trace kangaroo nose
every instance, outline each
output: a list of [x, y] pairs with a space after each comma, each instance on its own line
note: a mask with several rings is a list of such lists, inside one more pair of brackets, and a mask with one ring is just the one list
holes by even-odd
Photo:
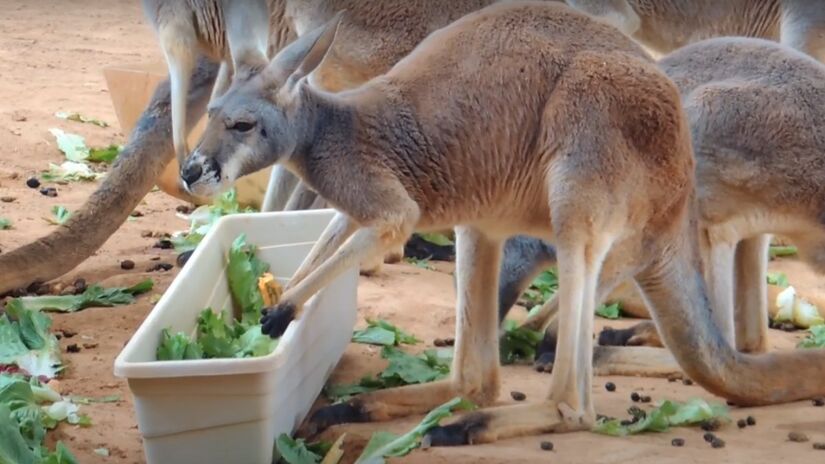
[[193, 162], [188, 162], [185, 166], [181, 173], [181, 176], [185, 183], [190, 186], [199, 180], [203, 173], [203, 169], [201, 163]]

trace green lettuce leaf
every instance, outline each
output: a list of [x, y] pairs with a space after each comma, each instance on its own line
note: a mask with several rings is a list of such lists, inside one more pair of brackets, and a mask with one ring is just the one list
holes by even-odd
[[615, 303], [608, 305], [602, 304], [596, 309], [595, 314], [600, 317], [608, 319], [619, 319], [621, 312], [620, 308], [619, 303]]
[[81, 295], [52, 295], [16, 298], [7, 303], [7, 308], [17, 308], [34, 311], [41, 310], [63, 312], [73, 312], [90, 307], [108, 307], [131, 304], [135, 301], [135, 295], [141, 294], [150, 291], [154, 285], [150, 278], [130, 287], [118, 287], [106, 288], [96, 285], [89, 286]]
[[109, 164], [113, 163], [123, 149], [124, 146], [112, 144], [108, 146], [100, 148], [90, 148], [89, 152], [88, 161], [99, 163], [105, 163]]
[[383, 464], [386, 457], [399, 457], [404, 456], [420, 446], [422, 437], [431, 429], [436, 426], [444, 419], [452, 415], [453, 410], [470, 410], [475, 409], [475, 405], [468, 401], [458, 398], [454, 398], [429, 412], [421, 422], [410, 431], [400, 436], [396, 436], [387, 432], [378, 432], [374, 434], [361, 456], [355, 462], [359, 464]]
[[12, 227], [12, 222], [8, 218], [0, 217], [0, 230], [4, 230], [11, 229]]
[[68, 112], [60, 111], [55, 113], [55, 116], [61, 119], [73, 121], [83, 123], [87, 123], [95, 125], [102, 128], [105, 128], [109, 126], [106, 122], [99, 119], [88, 117], [76, 112]]
[[282, 433], [276, 438], [276, 448], [280, 457], [279, 462], [283, 462], [289, 464], [317, 464], [321, 462], [322, 457], [307, 449], [307, 445], [303, 439], [292, 439], [288, 434]]
[[249, 328], [240, 336], [239, 341], [240, 348], [235, 357], [256, 357], [265, 356], [273, 352], [278, 345], [278, 339], [274, 339], [268, 335], [262, 333], [260, 323]]
[[807, 336], [798, 344], [798, 347], [803, 348], [825, 348], [825, 325], [816, 325], [809, 328]]
[[500, 340], [500, 359], [503, 364], [510, 364], [522, 361], [532, 361], [535, 357], [537, 348], [544, 335], [542, 331], [538, 331], [523, 327], [519, 327], [515, 321], [509, 320], [504, 320], [504, 333]]
[[447, 246], [454, 245], [454, 242], [444, 234], [432, 233], [417, 233], [417, 235], [423, 240], [438, 246]]
[[233, 243], [230, 250], [227, 271], [228, 283], [233, 300], [241, 312], [241, 322], [245, 324], [256, 324], [260, 318], [261, 311], [264, 306], [263, 298], [258, 287], [258, 278], [269, 270], [269, 265], [256, 257], [256, 247], [246, 243], [246, 234], [241, 234]]
[[553, 296], [558, 289], [558, 280], [555, 268], [543, 272], [537, 276], [522, 296], [522, 299], [526, 301], [530, 307], [543, 304]]
[[190, 227], [188, 233], [174, 236], [172, 239], [176, 252], [181, 253], [195, 249], [215, 223], [223, 216], [242, 213], [250, 213], [256, 210], [252, 208], [241, 208], [237, 200], [237, 194], [235, 189], [230, 189], [214, 200], [212, 204], [200, 206], [189, 215]]
[[50, 162], [48, 171], [41, 172], [41, 177], [46, 181], [61, 184], [67, 184], [71, 182], [79, 182], [94, 181], [105, 177], [105, 173], [99, 173], [92, 170], [89, 165], [82, 162], [66, 161], [59, 165]]
[[416, 337], [405, 332], [389, 322], [382, 320], [375, 320], [367, 319], [368, 327], [357, 331], [353, 333], [352, 341], [356, 343], [369, 344], [383, 346], [397, 346], [401, 344], [416, 344], [420, 342]]
[[196, 359], [202, 359], [203, 355], [202, 351], [198, 343], [190, 340], [186, 334], [182, 333], [170, 334], [169, 329], [162, 329], [161, 341], [157, 349], [156, 356], [158, 360], [173, 360]]
[[53, 128], [49, 130], [53, 136], [55, 136], [58, 147], [64, 154], [69, 161], [78, 162], [83, 162], [89, 157], [89, 151], [85, 143], [85, 139], [81, 136], [76, 134], [67, 133], [60, 129]]
[[647, 432], [663, 432], [674, 426], [687, 426], [699, 424], [712, 419], [723, 420], [728, 420], [728, 410], [726, 406], [719, 404], [711, 404], [701, 399], [693, 399], [685, 403], [682, 403], [668, 400], [664, 401], [650, 411], [643, 411], [637, 408], [631, 408], [630, 412], [633, 416], [633, 422], [623, 426], [620, 419], [600, 420], [592, 431], [597, 433], [615, 436], [623, 436]]
[[197, 325], [197, 340], [206, 358], [228, 358], [235, 357], [236, 353], [240, 350], [240, 345], [234, 328], [225, 320], [223, 316], [214, 312], [210, 309], [204, 309], [198, 318]]

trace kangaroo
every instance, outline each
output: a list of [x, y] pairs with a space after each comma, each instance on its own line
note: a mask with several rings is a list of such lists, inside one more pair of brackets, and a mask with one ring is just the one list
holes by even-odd
[[[767, 351], [767, 258], [770, 234], [775, 233], [788, 237], [799, 246], [801, 256], [816, 271], [825, 273], [825, 228], [822, 224], [825, 206], [820, 199], [825, 197], [825, 164], [821, 159], [825, 143], [819, 135], [825, 112], [825, 66], [806, 55], [772, 42], [742, 38], [723, 38], [700, 42], [681, 49], [663, 58], [659, 65], [678, 86], [690, 121], [697, 162], [697, 206], [705, 267], [704, 272], [710, 291], [714, 317], [728, 342], [734, 343], [739, 351], [757, 353]], [[524, 268], [544, 266], [553, 258], [532, 258], [538, 240], [520, 237], [508, 245], [511, 255]], [[656, 343], [656, 333], [651, 323], [644, 323], [626, 331], [604, 334], [604, 343], [616, 343], [605, 338], [618, 338], [619, 344], [630, 338]], [[552, 365], [554, 330], [551, 325], [541, 350], [543, 354], [538, 363], [546, 369]], [[557, 301], [544, 306], [542, 314], [527, 322], [530, 327], [542, 327], [555, 312]], [[609, 356], [613, 361], [634, 358], [633, 351]], [[612, 372], [611, 366], [601, 366], [604, 372]], [[654, 369], [661, 372], [661, 364]]]
[[192, 192], [212, 196], [241, 176], [275, 163], [283, 164], [340, 211], [286, 288], [282, 300], [262, 317], [263, 331], [278, 337], [292, 320], [302, 316], [303, 303], [340, 272], [405, 240], [414, 231], [457, 226], [457, 264], [456, 351], [449, 380], [372, 392], [315, 412], [310, 421], [319, 428], [342, 422], [381, 420], [423, 412], [459, 394], [487, 407], [499, 396], [498, 322], [495, 301], [502, 243], [516, 233], [542, 237], [555, 245], [560, 273], [560, 337], [551, 393], [543, 403], [484, 409], [432, 430], [428, 439], [433, 445], [470, 444], [521, 435], [586, 429], [596, 420], [591, 396], [593, 315], [599, 272], [634, 277], [644, 293], [668, 346], [687, 373], [710, 391], [745, 405], [766, 404], [810, 397], [824, 392], [825, 351], [815, 350], [754, 356], [733, 351], [712, 321], [697, 256], [697, 235], [689, 220], [695, 173], [689, 129], [676, 87], [637, 44], [616, 29], [559, 3], [505, 2], [471, 13], [428, 36], [415, 50], [385, 73], [350, 91], [331, 94], [307, 84], [306, 77], [323, 59], [333, 42], [340, 17], [303, 36], [277, 54], [265, 70], [247, 82], [235, 82], [226, 93], [211, 104], [209, 127], [186, 165], [200, 164], [201, 177], [185, 179]]
[[[77, 266], [98, 249], [119, 227], [154, 184], [150, 177], [157, 178], [167, 163], [175, 157], [174, 150], [160, 148], [171, 145], [171, 120], [157, 115], [157, 110], [170, 106], [170, 92], [158, 91], [141, 118], [142, 125], [131, 134], [127, 150], [113, 167], [110, 175], [64, 226], [22, 247], [0, 255], [0, 294], [39, 280], [47, 280], [59, 277]], [[340, 9], [347, 9], [348, 16], [341, 26], [341, 36], [334, 47], [347, 52], [335, 61], [332, 53], [320, 67], [331, 69], [325, 76], [332, 79], [336, 74], [335, 67], [346, 66], [353, 69], [345, 74], [366, 79], [384, 72], [405, 55], [430, 32], [465, 14], [490, 4], [493, 0], [453, 0], [449, 2], [430, 0], [392, 0], [377, 2], [360, 2], [353, 0], [270, 0], [270, 57], [294, 37], [293, 23], [299, 23], [298, 15], [316, 15], [301, 23], [324, 22]], [[661, 17], [670, 14], [661, 5], [676, 5], [675, 12], [688, 11], [687, 17], [680, 13], [677, 26], [689, 25], [695, 30], [706, 30], [705, 36], [696, 35], [695, 39], [721, 34], [748, 34], [739, 30], [718, 32], [713, 27], [714, 14], [722, 6], [743, 1], [715, 2], [712, 9], [702, 2], [703, 8], [688, 7], [675, 0], [659, 2], [657, 9], [645, 8], [641, 0], [629, 0], [631, 5], [638, 2], [638, 11], [656, 11]], [[809, 3], [804, 0], [784, 0], [782, 5], [800, 5], [797, 10], [804, 13], [784, 14], [787, 19], [779, 25], [787, 37], [801, 43], [805, 37], [821, 37], [822, 26], [815, 7], [809, 13], [802, 10]], [[264, 209], [280, 209], [288, 200], [298, 181], [287, 172], [274, 169], [288, 179], [283, 183], [271, 183], [267, 199], [274, 199]], [[217, 70], [199, 64], [194, 72], [198, 74], [199, 84], [212, 88]], [[727, 23], [755, 21], [757, 13], [725, 15]], [[190, 80], [189, 102], [198, 101], [203, 89], [194, 87], [195, 77]], [[196, 121], [205, 113], [196, 111], [202, 106], [187, 108], [187, 118]], [[286, 3], [305, 6], [295, 11], [293, 19], [286, 16]], [[763, 37], [778, 40], [775, 28], [751, 28], [751, 31], [769, 30], [772, 35]], [[348, 38], [346, 32], [351, 29], [361, 32]], [[751, 4], [767, 3], [774, 4], [777, 0], [755, 1]], [[773, 21], [781, 20], [780, 16], [770, 15]], [[360, 23], [349, 23], [360, 17]], [[669, 28], [662, 28], [660, 33], [666, 33]], [[150, 135], [159, 139], [147, 140]]]
[[156, 31], [162, 50], [168, 65], [171, 85], [172, 135], [177, 161], [181, 167], [189, 151], [186, 145], [186, 100], [189, 88], [189, 81], [199, 52], [221, 63], [217, 80], [213, 88], [213, 98], [225, 91], [233, 72], [243, 73], [267, 63], [270, 12], [266, 0], [189, 0], [185, 1], [143, 0], [144, 12]]

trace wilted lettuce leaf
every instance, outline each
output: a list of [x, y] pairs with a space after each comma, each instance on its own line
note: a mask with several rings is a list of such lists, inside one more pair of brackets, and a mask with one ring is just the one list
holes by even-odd
[[108, 123], [99, 119], [88, 117], [81, 114], [77, 112], [68, 112], [60, 111], [55, 113], [55, 116], [62, 119], [78, 122], [92, 124], [104, 128], [108, 127]]
[[89, 151], [82, 136], [75, 134], [67, 133], [60, 129], [53, 128], [49, 131], [55, 136], [58, 147], [65, 155], [69, 161], [78, 162], [82, 162], [88, 158]]
[[475, 404], [457, 397], [430, 411], [421, 422], [410, 431], [400, 436], [396, 436], [387, 432], [376, 432], [368, 443], [361, 456], [357, 459], [356, 464], [383, 464], [385, 457], [398, 457], [406, 455], [420, 445], [422, 437], [432, 428], [439, 425], [440, 421], [452, 415], [453, 410], [470, 410], [475, 409]]
[[9, 229], [12, 227], [12, 222], [8, 218], [0, 217], [0, 230], [4, 230]]
[[82, 162], [66, 161], [58, 165], [50, 163], [48, 171], [41, 172], [41, 177], [46, 181], [61, 184], [66, 184], [70, 182], [90, 181], [94, 181], [104, 177], [105, 173], [100, 173], [93, 171], [89, 165]]
[[768, 273], [766, 277], [767, 283], [773, 285], [785, 288], [789, 286], [789, 282], [787, 276], [783, 273]]
[[620, 419], [600, 420], [592, 431], [597, 433], [615, 436], [623, 436], [645, 432], [663, 432], [674, 426], [695, 425], [713, 419], [728, 420], [728, 410], [726, 406], [717, 404], [711, 404], [701, 399], [692, 399], [686, 403], [682, 403], [668, 400], [664, 401], [652, 410], [641, 412], [637, 409], [631, 412], [634, 416], [634, 422], [628, 425], [622, 425]]
[[416, 337], [405, 332], [396, 326], [384, 320], [375, 320], [367, 319], [368, 327], [357, 331], [353, 333], [352, 342], [359, 343], [386, 346], [397, 346], [401, 344], [416, 344], [420, 342]]
[[152, 290], [153, 282], [150, 278], [130, 287], [120, 287], [104, 288], [98, 285], [89, 286], [81, 295], [51, 295], [16, 298], [7, 303], [7, 308], [18, 308], [35, 311], [39, 310], [65, 312], [73, 312], [90, 307], [108, 307], [131, 304], [135, 301], [134, 296]]
[[113, 144], [106, 147], [100, 148], [90, 148], [89, 153], [88, 160], [92, 162], [100, 162], [109, 164], [113, 163], [119, 154], [123, 150], [123, 146]]

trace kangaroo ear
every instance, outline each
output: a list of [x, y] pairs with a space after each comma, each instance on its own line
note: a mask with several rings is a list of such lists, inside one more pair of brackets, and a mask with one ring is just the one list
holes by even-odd
[[327, 23], [302, 36], [286, 47], [274, 57], [266, 71], [275, 81], [284, 84], [287, 88], [291, 88], [300, 80], [312, 72], [323, 60], [333, 43], [344, 12], [340, 11]]
[[251, 74], [266, 68], [268, 61], [267, 54], [269, 43], [270, 21], [270, 10], [267, 0], [221, 0], [221, 6], [225, 23], [227, 44], [233, 60], [233, 68], [236, 76], [242, 76]]

